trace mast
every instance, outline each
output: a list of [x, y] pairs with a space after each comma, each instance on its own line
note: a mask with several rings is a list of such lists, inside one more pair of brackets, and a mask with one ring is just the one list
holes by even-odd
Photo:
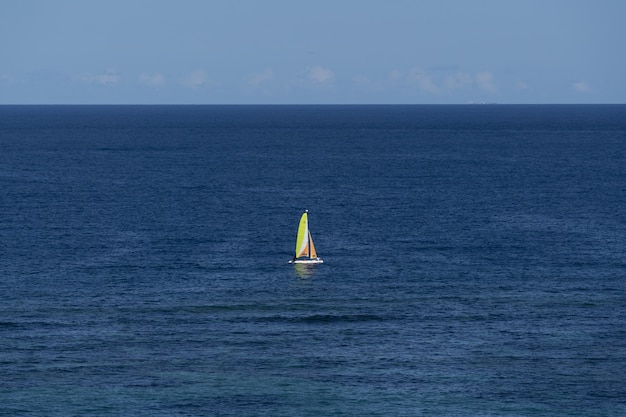
[[307, 214], [306, 222], [306, 226], [307, 234], [305, 235], [307, 252], [307, 256], [310, 260], [310, 234], [308, 224], [308, 209], [305, 209], [305, 213]]
[[308, 209], [305, 209], [305, 213], [307, 213], [307, 237], [306, 235], [307, 243], [307, 248], [308, 252], [307, 256], [310, 260], [311, 258], [311, 238], [310, 231], [308, 223]]

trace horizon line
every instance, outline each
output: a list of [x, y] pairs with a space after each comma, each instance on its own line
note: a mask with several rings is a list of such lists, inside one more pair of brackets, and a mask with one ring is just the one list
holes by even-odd
[[626, 105], [626, 102], [584, 103], [561, 103], [557, 102], [551, 103], [509, 103], [487, 102], [469, 102], [467, 103], [0, 103], [0, 106], [220, 106], [224, 107], [229, 106], [259, 106], [303, 106], [397, 106], [501, 106], [535, 106], [539, 105], [554, 106], [576, 106], [587, 105], [591, 106], [600, 105]]

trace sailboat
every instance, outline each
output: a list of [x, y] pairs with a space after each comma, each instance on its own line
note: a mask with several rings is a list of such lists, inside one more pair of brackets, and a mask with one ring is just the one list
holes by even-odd
[[300, 219], [296, 242], [295, 257], [288, 263], [301, 264], [319, 264], [323, 263], [323, 260], [317, 256], [316, 250], [312, 239], [308, 224], [308, 210], [305, 210]]

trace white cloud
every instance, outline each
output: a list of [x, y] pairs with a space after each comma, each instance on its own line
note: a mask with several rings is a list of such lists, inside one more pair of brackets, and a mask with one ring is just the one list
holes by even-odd
[[421, 69], [417, 68], [413, 68], [410, 73], [409, 78], [410, 82], [417, 85], [420, 90], [434, 94], [439, 93], [439, 88], [435, 84], [432, 79], [433, 78]]
[[96, 73], [98, 74], [89, 73], [81, 75], [79, 78], [82, 82], [89, 84], [112, 85], [116, 84], [120, 81], [121, 77], [117, 71], [110, 69], [103, 73]]
[[356, 75], [358, 76], [353, 77], [352, 81], [355, 87], [360, 90], [377, 91], [381, 90], [381, 85], [376, 82], [365, 76], [361, 75]]
[[140, 75], [139, 80], [142, 84], [153, 87], [157, 87], [161, 86], [165, 84], [165, 79], [163, 75], [159, 73], [153, 74], [147, 74], [145, 73]]
[[321, 84], [328, 84], [333, 82], [334, 78], [334, 74], [331, 70], [318, 65], [308, 69], [308, 79], [316, 83]]
[[[495, 79], [492, 73], [487, 71], [476, 73], [472, 73], [460, 70], [456, 70], [457, 67], [451, 67], [448, 75], [444, 74], [442, 79], [438, 81], [432, 73], [418, 67], [413, 67], [407, 76], [400, 71], [396, 70], [391, 71], [389, 77], [392, 84], [403, 83], [407, 83], [421, 91], [435, 95], [453, 94], [459, 90], [479, 90], [489, 92], [493, 92], [497, 91]], [[447, 67], [442, 68], [437, 68], [437, 71], [448, 71]]]
[[582, 93], [587, 93], [591, 91], [591, 89], [589, 85], [585, 82], [583, 81], [579, 81], [572, 84], [572, 86], [575, 91]]
[[496, 91], [495, 81], [493, 75], [489, 72], [481, 72], [475, 75], [475, 79], [478, 86], [481, 90], [492, 92]]
[[518, 81], [516, 84], [517, 89], [520, 90], [524, 91], [528, 91], [532, 90], [532, 89], [531, 85], [524, 81]]
[[205, 85], [209, 82], [208, 74], [203, 70], [199, 69], [194, 71], [188, 76], [183, 80], [183, 84], [193, 89], [197, 89]]
[[446, 88], [450, 91], [456, 90], [472, 86], [473, 82], [473, 78], [469, 73], [465, 72], [458, 72], [454, 74], [447, 76], [445, 82]]
[[12, 84], [14, 81], [14, 79], [10, 76], [7, 74], [0, 74], [0, 81], [3, 82], [10, 84]]
[[389, 77], [390, 80], [395, 83], [401, 81], [403, 76], [402, 77], [402, 73], [399, 70], [395, 69], [390, 72]]
[[265, 70], [259, 73], [254, 74], [250, 76], [248, 80], [249, 84], [255, 87], [256, 87], [263, 83], [272, 79], [273, 77], [273, 70], [270, 68], [266, 68]]

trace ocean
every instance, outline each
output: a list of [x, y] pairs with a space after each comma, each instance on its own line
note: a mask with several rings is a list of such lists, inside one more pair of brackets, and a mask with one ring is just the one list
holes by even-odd
[[[626, 105], [551, 105], [347, 106], [0, 106], [0, 416], [625, 416], [626, 412]], [[323, 265], [291, 265], [299, 216], [309, 209], [310, 230]]]

